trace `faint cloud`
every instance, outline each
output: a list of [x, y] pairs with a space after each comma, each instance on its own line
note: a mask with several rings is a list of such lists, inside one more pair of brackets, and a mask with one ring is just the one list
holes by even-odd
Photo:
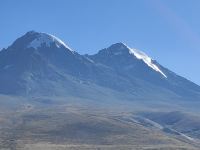
[[150, 4], [159, 11], [159, 12], [167, 21], [170, 24], [175, 28], [179, 35], [192, 45], [194, 49], [197, 49], [197, 47], [200, 47], [200, 38], [198, 34], [191, 28], [189, 24], [174, 11], [164, 3], [160, 0], [152, 0]]

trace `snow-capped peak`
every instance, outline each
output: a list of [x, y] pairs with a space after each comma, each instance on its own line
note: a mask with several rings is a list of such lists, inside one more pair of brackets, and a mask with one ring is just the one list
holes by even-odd
[[129, 49], [129, 53], [134, 55], [137, 59], [143, 60], [146, 64], [154, 70], [158, 72], [164, 76], [166, 78], [168, 77], [160, 70], [158, 66], [153, 63], [151, 58], [146, 54], [143, 52], [136, 49], [135, 49], [128, 47], [125, 43], [124, 45]]
[[62, 46], [70, 50], [71, 51], [73, 51], [70, 47], [65, 44], [62, 40], [53, 35], [45, 33], [39, 33], [35, 39], [28, 45], [28, 47], [32, 47], [36, 49], [36, 48], [41, 47], [42, 44], [44, 44], [49, 47], [51, 47], [49, 46], [53, 43], [55, 43], [56, 47], [60, 48]]

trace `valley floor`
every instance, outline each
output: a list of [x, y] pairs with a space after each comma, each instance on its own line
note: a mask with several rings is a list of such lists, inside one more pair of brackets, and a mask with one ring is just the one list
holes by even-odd
[[[161, 122], [157, 121], [158, 119], [155, 114], [144, 114], [139, 112], [131, 111], [122, 107], [111, 107], [96, 105], [84, 104], [80, 102], [78, 103], [69, 101], [65, 102], [61, 101], [54, 102], [47, 101], [47, 99], [33, 100], [20, 99], [20, 103], [18, 100], [12, 98], [4, 97], [7, 101], [15, 101], [16, 103], [15, 107], [11, 107], [8, 103], [3, 105], [8, 108], [1, 108], [0, 117], [0, 149], [3, 150], [117, 150], [194, 150], [200, 150], [198, 132], [192, 133], [181, 133], [177, 127], [166, 125]], [[178, 115], [172, 114], [175, 116], [181, 116], [183, 115]], [[169, 114], [164, 113], [165, 117]]]
[[146, 146], [128, 145], [59, 145], [55, 144], [41, 143], [36, 143], [38, 144], [33, 144], [25, 145], [25, 147], [19, 149], [24, 150], [59, 150], [199, 150], [196, 148], [188, 147], [184, 146], [180, 146], [166, 145], [158, 145], [154, 146], [152, 145]]

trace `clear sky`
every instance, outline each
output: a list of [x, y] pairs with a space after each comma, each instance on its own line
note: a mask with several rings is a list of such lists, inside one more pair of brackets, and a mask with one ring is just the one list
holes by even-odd
[[131, 47], [139, 49], [143, 51], [156, 60], [162, 65], [183, 76], [195, 82], [200, 85], [200, 0], [0, 0], [0, 48], [9, 46], [14, 40], [28, 31], [31, 30], [50, 33], [60, 38], [73, 49], [82, 54], [87, 53], [92, 54], [103, 48], [107, 47], [116, 42], [123, 42]]

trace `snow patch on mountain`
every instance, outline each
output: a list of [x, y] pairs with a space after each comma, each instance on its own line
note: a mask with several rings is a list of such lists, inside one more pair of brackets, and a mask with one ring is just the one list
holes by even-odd
[[158, 72], [164, 76], [166, 78], [168, 77], [160, 70], [158, 66], [157, 66], [153, 63], [151, 58], [146, 54], [143, 52], [136, 49], [131, 48], [124, 44], [129, 50], [129, 53], [134, 55], [137, 59], [143, 60], [146, 64], [154, 70]]
[[61, 48], [59, 47], [63, 46], [71, 51], [74, 51], [61, 40], [55, 36], [50, 34], [44, 33], [40, 33], [37, 38], [32, 41], [28, 46], [28, 48], [31, 47], [35, 48], [36, 50], [39, 46], [40, 48], [42, 44], [44, 44], [49, 47], [51, 47], [49, 46], [53, 43], [55, 43], [56, 47]]

